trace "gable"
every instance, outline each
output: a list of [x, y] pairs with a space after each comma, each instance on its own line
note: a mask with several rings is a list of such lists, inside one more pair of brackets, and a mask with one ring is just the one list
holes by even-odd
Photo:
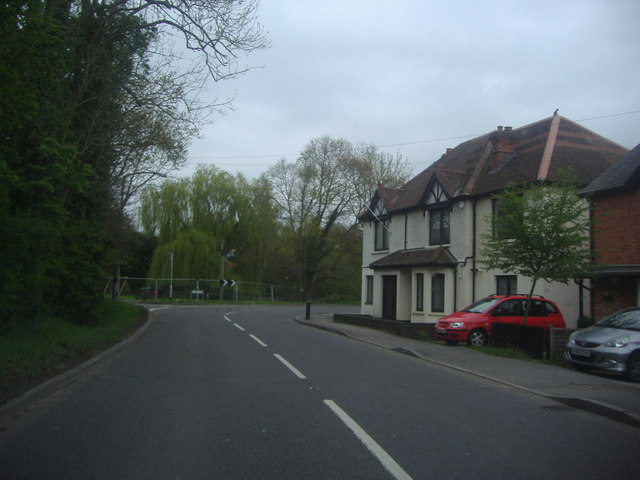
[[389, 209], [387, 206], [391, 201], [392, 197], [388, 194], [391, 191], [396, 189], [386, 189], [380, 185], [366, 209], [358, 218], [361, 220], [373, 220], [378, 221], [381, 219], [385, 219], [389, 217]]
[[424, 201], [425, 206], [429, 207], [433, 207], [448, 203], [449, 202], [449, 198], [437, 176], [438, 175], [433, 175], [429, 183], [425, 192]]

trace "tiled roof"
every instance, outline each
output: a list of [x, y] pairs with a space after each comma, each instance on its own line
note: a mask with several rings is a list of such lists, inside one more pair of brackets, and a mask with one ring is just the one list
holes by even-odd
[[425, 248], [405, 250], [400, 250], [392, 253], [370, 264], [369, 267], [373, 269], [393, 268], [415, 266], [452, 266], [456, 265], [457, 261], [447, 248], [440, 247], [432, 248]]
[[640, 144], [639, 144], [616, 162], [589, 184], [581, 193], [584, 194], [597, 194], [609, 191], [622, 189], [637, 188], [640, 184]]
[[[406, 210], [420, 207], [429, 184], [435, 175], [450, 199], [479, 196], [492, 193], [504, 187], [507, 182], [512, 181], [518, 184], [533, 182], [541, 178], [548, 180], [560, 179], [563, 171], [572, 170], [578, 184], [587, 185], [603, 172], [615, 161], [627, 153], [627, 149], [589, 130], [566, 118], [554, 114], [552, 117], [515, 129], [499, 127], [496, 131], [483, 135], [462, 143], [450, 150], [434, 163], [405, 184], [401, 189], [378, 189], [389, 212]], [[547, 166], [541, 168], [544, 155], [548, 160]], [[557, 133], [551, 136], [554, 125]]]

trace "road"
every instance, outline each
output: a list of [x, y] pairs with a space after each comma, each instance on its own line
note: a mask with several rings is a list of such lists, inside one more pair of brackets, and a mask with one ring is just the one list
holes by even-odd
[[174, 306], [154, 311], [152, 323], [142, 336], [111, 360], [99, 364], [75, 383], [51, 396], [4, 426], [0, 434], [0, 478], [5, 479], [417, 479], [635, 479], [640, 468], [638, 429], [415, 358], [295, 323], [292, 318], [305, 312], [299, 307], [239, 306]]

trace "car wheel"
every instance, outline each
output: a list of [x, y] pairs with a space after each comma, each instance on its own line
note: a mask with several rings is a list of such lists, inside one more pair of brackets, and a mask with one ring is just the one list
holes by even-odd
[[488, 337], [484, 330], [480, 329], [477, 329], [470, 332], [467, 339], [468, 344], [471, 346], [477, 347], [485, 345], [487, 343]]
[[631, 353], [627, 361], [625, 376], [627, 379], [636, 382], [640, 382], [640, 351], [636, 351]]

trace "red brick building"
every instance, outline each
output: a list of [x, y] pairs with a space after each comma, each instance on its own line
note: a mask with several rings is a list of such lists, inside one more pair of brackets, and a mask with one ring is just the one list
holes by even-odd
[[609, 314], [626, 307], [640, 305], [640, 145], [638, 145], [609, 168], [584, 189], [582, 193], [590, 195], [595, 223], [593, 235], [593, 246], [598, 255], [599, 261], [604, 266], [598, 278], [592, 281], [592, 313], [594, 320], [598, 320]]

